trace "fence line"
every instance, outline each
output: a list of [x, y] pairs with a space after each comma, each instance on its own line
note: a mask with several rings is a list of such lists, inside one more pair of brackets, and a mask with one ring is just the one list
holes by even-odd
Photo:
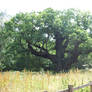
[[[87, 84], [82, 85], [74, 88], [73, 85], [68, 85], [68, 89], [60, 91], [57, 92], [75, 92], [73, 91], [78, 90], [85, 87], [90, 86], [90, 92], [92, 92], [92, 81]], [[49, 91], [45, 91], [43, 92], [47, 92]]]

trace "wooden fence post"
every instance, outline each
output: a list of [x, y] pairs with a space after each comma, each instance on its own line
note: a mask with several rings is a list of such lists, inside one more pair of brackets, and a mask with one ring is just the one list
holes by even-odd
[[[92, 83], [90, 86], [90, 92], [92, 92]], [[92, 82], [92, 81], [90, 82], [91, 84]]]
[[68, 88], [69, 92], [74, 92], [73, 89], [73, 85], [68, 85]]

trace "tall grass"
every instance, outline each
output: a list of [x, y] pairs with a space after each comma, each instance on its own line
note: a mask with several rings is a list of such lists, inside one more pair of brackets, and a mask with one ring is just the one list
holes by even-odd
[[[41, 73], [25, 72], [27, 71], [21, 72], [4, 72], [2, 73], [1, 71], [0, 76], [0, 92], [43, 92], [44, 90], [48, 90], [48, 92], [58, 92], [56, 91], [66, 89], [69, 84], [74, 85], [74, 87], [88, 83], [90, 81], [92, 81], [92, 72], [90, 71], [85, 72], [84, 70], [84, 72], [80, 72], [79, 70], [75, 71], [71, 71], [67, 73], [63, 73], [55, 74], [54, 75], [49, 72], [45, 73]], [[87, 86], [86, 88], [78, 90], [78, 92], [88, 92], [89, 90], [89, 89]]]

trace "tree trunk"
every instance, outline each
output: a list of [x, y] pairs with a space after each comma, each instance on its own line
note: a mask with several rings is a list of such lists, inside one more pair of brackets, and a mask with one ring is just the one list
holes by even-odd
[[[69, 70], [72, 66], [73, 64], [77, 64], [78, 62], [78, 56], [80, 55], [79, 46], [80, 43], [76, 42], [75, 46], [74, 44], [74, 49], [71, 53], [71, 57], [67, 60], [66, 67], [67, 65], [67, 70]], [[70, 53], [69, 52], [69, 54], [70, 54]]]
[[57, 72], [63, 71], [66, 70], [67, 66], [66, 68], [65, 60], [61, 57], [61, 58], [56, 57], [50, 61], [54, 62], [53, 63], [54, 67], [54, 71]]
[[60, 34], [58, 31], [55, 36], [56, 42], [56, 47], [55, 45], [56, 51], [56, 71], [58, 72], [62, 70], [63, 70], [64, 62], [64, 50], [63, 43], [64, 39]]

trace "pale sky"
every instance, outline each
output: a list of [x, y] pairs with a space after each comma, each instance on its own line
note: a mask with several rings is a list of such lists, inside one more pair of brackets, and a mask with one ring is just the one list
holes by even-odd
[[49, 7], [51, 8], [60, 10], [70, 8], [75, 8], [83, 10], [88, 10], [92, 12], [92, 0], [0, 0], [0, 10], [2, 11], [6, 11], [6, 13], [8, 13], [10, 15], [14, 15], [19, 12], [27, 12], [36, 11], [40, 11]]

